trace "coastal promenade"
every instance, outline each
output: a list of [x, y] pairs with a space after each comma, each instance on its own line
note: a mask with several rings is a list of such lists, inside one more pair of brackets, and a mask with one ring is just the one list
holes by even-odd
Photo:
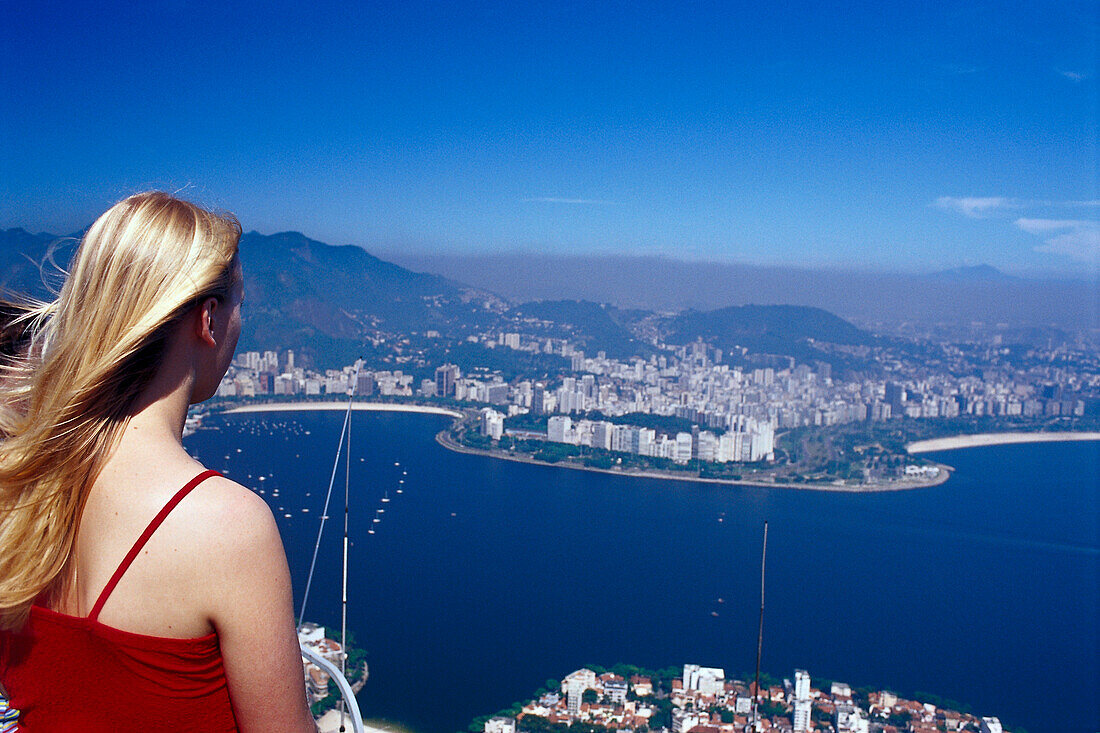
[[1100, 440], [1100, 432], [1035, 432], [1031, 433], [993, 433], [955, 436], [916, 441], [907, 446], [908, 454], [916, 454], [928, 452], [988, 446], [1029, 443], [1081, 441]]
[[[232, 414], [295, 411], [346, 411], [348, 402], [288, 402], [245, 405], [224, 410], [222, 414]], [[352, 408], [357, 411], [397, 412], [441, 415], [457, 419], [462, 418], [463, 414], [457, 411], [440, 407], [400, 403], [352, 402]]]

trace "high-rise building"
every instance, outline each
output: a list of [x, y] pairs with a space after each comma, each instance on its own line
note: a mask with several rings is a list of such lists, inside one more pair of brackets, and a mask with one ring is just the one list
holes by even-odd
[[808, 733], [811, 727], [810, 675], [805, 670], [796, 670], [795, 675], [793, 714], [793, 733]]
[[675, 452], [673, 459], [676, 463], [687, 464], [692, 458], [694, 442], [691, 433], [684, 432], [680, 432], [676, 434], [675, 443]]
[[567, 416], [551, 416], [548, 421], [548, 440], [551, 442], [563, 443], [572, 442], [572, 420]]
[[903, 385], [892, 382], [887, 382], [885, 386], [885, 402], [891, 406], [893, 415], [901, 415], [904, 411], [904, 406], [907, 400], [906, 390]]
[[459, 368], [455, 365], [445, 364], [435, 369], [436, 389], [437, 396], [447, 397], [455, 395], [455, 384], [459, 376]]
[[490, 408], [483, 408], [481, 412], [481, 435], [488, 437], [494, 440], [500, 440], [503, 434], [503, 423], [504, 415]]
[[531, 401], [531, 412], [535, 414], [545, 414], [545, 387], [542, 383], [537, 383], [533, 386]]
[[592, 447], [607, 450], [611, 450], [612, 444], [613, 424], [605, 421], [599, 421], [594, 424], [592, 432]]
[[568, 675], [562, 682], [562, 690], [566, 695], [568, 712], [572, 715], [579, 715], [584, 691], [596, 687], [596, 674], [591, 670], [583, 668]]

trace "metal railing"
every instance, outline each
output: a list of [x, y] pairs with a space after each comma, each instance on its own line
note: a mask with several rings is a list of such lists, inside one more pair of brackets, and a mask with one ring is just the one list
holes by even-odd
[[346, 715], [350, 717], [351, 728], [354, 733], [365, 733], [364, 727], [360, 710], [354, 693], [346, 678], [334, 664], [320, 655], [314, 650], [304, 645], [300, 645], [302, 655], [327, 673], [336, 683], [347, 706], [347, 711]]

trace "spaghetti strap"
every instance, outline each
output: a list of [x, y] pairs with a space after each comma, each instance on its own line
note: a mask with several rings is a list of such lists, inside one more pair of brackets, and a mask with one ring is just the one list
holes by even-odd
[[193, 489], [208, 478], [222, 475], [216, 470], [204, 470], [185, 484], [159, 512], [145, 529], [123, 560], [100, 594], [88, 617], [92, 621], [96, 621], [103, 606], [126, 571], [148, 540], [169, 514]]

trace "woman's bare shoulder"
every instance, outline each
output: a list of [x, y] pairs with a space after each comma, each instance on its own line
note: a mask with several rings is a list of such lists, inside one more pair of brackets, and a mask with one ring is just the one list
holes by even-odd
[[273, 540], [281, 552], [278, 530], [271, 510], [260, 496], [240, 484], [222, 476], [213, 476], [200, 483], [176, 510], [195, 535], [201, 546], [206, 546], [216, 551], [259, 549], [271, 548]]

